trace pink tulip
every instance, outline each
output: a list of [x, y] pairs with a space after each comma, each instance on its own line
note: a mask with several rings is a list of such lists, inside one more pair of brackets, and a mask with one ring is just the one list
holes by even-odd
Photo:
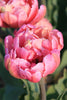
[[43, 18], [46, 13], [46, 7], [43, 5], [40, 6], [40, 9], [38, 9], [38, 1], [36, 0], [3, 0], [1, 1], [0, 2], [0, 27], [9, 27], [16, 28], [20, 27], [24, 24], [30, 23], [35, 24], [36, 23]]
[[48, 30], [46, 31], [51, 31], [52, 30], [52, 26], [48, 19], [44, 18], [42, 18], [39, 22], [35, 24], [35, 26], [40, 27], [44, 29], [44, 28]]
[[[40, 81], [42, 77], [44, 77], [48, 75], [48, 74], [52, 74], [56, 69], [59, 66], [60, 62], [60, 51], [63, 47], [63, 38], [62, 33], [55, 29], [56, 30], [52, 30], [52, 29], [51, 25], [47, 25], [49, 24], [44, 25], [44, 27], [42, 26], [41, 26], [37, 28], [37, 26], [33, 26], [29, 24], [25, 25], [23, 25], [16, 33], [15, 31], [15, 35], [14, 37], [10, 36], [7, 36], [5, 39], [5, 61], [4, 59], [6, 69], [7, 69], [12, 76], [19, 79], [26, 79], [32, 82], [36, 82], [35, 83]], [[49, 27], [48, 29], [47, 27], [48, 31], [47, 29], [48, 32], [43, 35], [41, 35], [43, 30], [44, 30], [45, 27], [47, 26], [45, 25], [50, 26], [51, 27], [51, 31], [49, 31]], [[36, 34], [37, 30], [39, 33], [40, 34]], [[38, 31], [38, 29], [41, 29], [41, 31]]]
[[35, 25], [37, 29], [38, 30], [34, 29], [36, 35], [37, 34], [38, 36], [47, 37], [48, 37], [49, 33], [49, 31], [51, 31], [53, 27], [52, 26], [50, 22], [49, 23], [48, 19], [44, 18], [42, 18], [39, 22], [35, 24]]

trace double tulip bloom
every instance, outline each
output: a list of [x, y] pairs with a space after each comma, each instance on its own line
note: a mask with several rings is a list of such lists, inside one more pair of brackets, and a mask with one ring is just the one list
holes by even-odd
[[[50, 31], [48, 27], [46, 32], [46, 30], [45, 27], [33, 26], [29, 24], [28, 25], [24, 25], [14, 34], [15, 36], [13, 37], [11, 36], [7, 36], [5, 39], [5, 54], [6, 52], [5, 59], [5, 64], [6, 68], [10, 73], [10, 74], [16, 78], [23, 79], [27, 79], [32, 82], [39, 82], [41, 78], [47, 76], [48, 74], [52, 74], [56, 69], [58, 66], [60, 62], [60, 51], [63, 47], [63, 38], [62, 33], [55, 29], [51, 31]], [[48, 25], [48, 26], [52, 27], [49, 22]]]
[[6, 68], [13, 77], [20, 79], [26, 79], [32, 82], [39, 82], [41, 78], [53, 73], [59, 65], [60, 63], [60, 52], [63, 47], [63, 37], [61, 32], [56, 29], [52, 30], [52, 26], [46, 18], [44, 18], [44, 16], [46, 12], [46, 7], [43, 5], [40, 6], [40, 9], [38, 9], [38, 1], [36, 0], [2, 0], [2, 1], [0, 0], [0, 25], [1, 27], [5, 27], [20, 28], [18, 31], [14, 32], [14, 37], [10, 36], [10, 35], [5, 37], [5, 42], [4, 40], [5, 46], [5, 60], [4, 58], [5, 66]]
[[38, 1], [36, 0], [0, 0], [0, 27], [9, 27], [16, 28], [20, 27], [24, 24], [25, 24], [29, 23], [34, 24], [40, 20], [42, 18], [43, 18], [46, 12], [46, 7], [43, 5], [40, 6], [40, 9], [38, 9]]

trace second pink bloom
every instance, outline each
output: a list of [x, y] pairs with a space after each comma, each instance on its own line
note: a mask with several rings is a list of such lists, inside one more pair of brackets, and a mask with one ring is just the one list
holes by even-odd
[[39, 20], [43, 18], [46, 12], [46, 7], [43, 5], [40, 6], [40, 9], [38, 9], [38, 1], [36, 0], [4, 0], [0, 1], [0, 27], [9, 27], [16, 28], [20, 27], [24, 24], [30, 23], [34, 24], [38, 22]]

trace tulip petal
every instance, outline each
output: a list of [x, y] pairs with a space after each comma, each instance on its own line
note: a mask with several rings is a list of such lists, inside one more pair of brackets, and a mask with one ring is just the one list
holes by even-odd
[[19, 13], [18, 18], [18, 26], [21, 27], [25, 22], [26, 24], [27, 15], [25, 11], [24, 13], [23, 9], [21, 13]]
[[13, 41], [13, 37], [9, 35], [9, 36], [6, 37], [4, 42], [5, 44], [5, 52], [6, 54], [10, 53], [10, 49], [11, 50], [13, 46], [12, 47]]
[[17, 27], [17, 17], [14, 15], [8, 12], [4, 12], [6, 13], [1, 13], [1, 17], [4, 22], [8, 25], [15, 28]]
[[30, 13], [27, 19], [26, 23], [29, 23], [36, 15], [38, 11], [38, 4], [37, 0], [33, 0], [33, 5], [32, 5]]
[[46, 6], [42, 5], [41, 5], [39, 10], [36, 16], [30, 23], [31, 24], [35, 24], [36, 23], [43, 18], [46, 13]]
[[33, 81], [35, 83], [40, 81], [42, 77], [41, 74], [42, 73], [38, 71], [33, 74], [32, 75], [32, 80], [30, 81]]
[[8, 68], [9, 71], [11, 75], [17, 78], [22, 78], [24, 76], [22, 74], [25, 72], [22, 70], [30, 67], [30, 63], [23, 59], [16, 58], [18, 59], [13, 60], [15, 59], [10, 60], [10, 62]]
[[48, 54], [48, 55], [44, 57], [43, 62], [45, 65], [45, 71], [43, 75], [43, 77], [47, 76], [48, 74], [52, 74], [56, 69], [59, 65], [60, 61], [60, 56], [59, 56], [55, 53], [51, 54]]
[[39, 63], [37, 64], [31, 68], [31, 72], [35, 72], [40, 71], [42, 74], [44, 70], [44, 64], [43, 63]]
[[19, 37], [15, 37], [13, 43], [14, 50], [15, 49], [19, 48]]

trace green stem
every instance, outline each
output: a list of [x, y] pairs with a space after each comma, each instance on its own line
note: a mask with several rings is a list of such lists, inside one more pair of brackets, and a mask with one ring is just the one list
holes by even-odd
[[46, 95], [45, 84], [43, 78], [42, 78], [39, 83], [40, 88], [40, 92], [41, 100], [46, 100]]

